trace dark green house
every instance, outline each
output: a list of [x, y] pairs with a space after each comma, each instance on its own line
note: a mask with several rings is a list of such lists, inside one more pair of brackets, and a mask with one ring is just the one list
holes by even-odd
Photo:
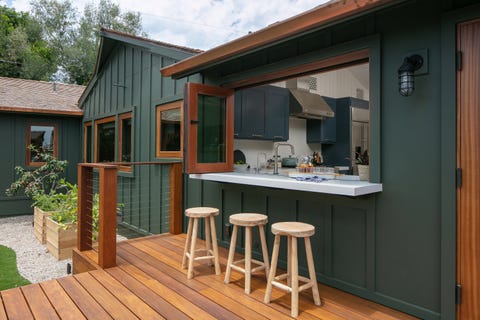
[[[418, 0], [414, 1], [364, 0], [331, 2], [289, 19], [161, 69], [164, 81], [191, 82], [185, 92], [185, 168], [188, 178], [184, 196], [187, 206], [212, 206], [220, 208], [217, 232], [222, 245], [228, 245], [228, 215], [240, 212], [260, 212], [269, 215], [269, 222], [296, 220], [315, 224], [316, 233], [312, 240], [317, 279], [324, 283], [426, 319], [480, 319], [480, 237], [480, 172], [478, 168], [480, 149], [480, 99], [477, 91], [480, 86], [480, 6], [477, 0]], [[326, 155], [340, 153], [347, 162], [336, 168], [353, 176], [366, 155], [369, 159], [369, 181], [288, 182], [286, 177], [269, 175], [268, 161], [276, 151], [286, 158], [294, 149], [301, 162], [314, 152]], [[303, 112], [293, 111], [291, 94], [299, 88], [322, 97], [332, 109], [317, 118], [300, 102]], [[251, 168], [259, 168], [262, 174], [233, 172], [234, 150], [242, 151]], [[290, 148], [274, 144], [279, 141], [295, 146]], [[277, 120], [287, 113], [288, 123]], [[152, 120], [147, 119], [143, 123], [151, 126]], [[304, 260], [300, 270], [307, 271]], [[178, 98], [183, 94], [178, 86]]]
[[[127, 227], [144, 234], [169, 232], [169, 193], [170, 165], [161, 163], [181, 162], [182, 156], [182, 144], [180, 134], [180, 128], [183, 106], [183, 86], [190, 79], [174, 80], [160, 76], [160, 69], [198, 53], [200, 51], [104, 29], [100, 33], [100, 41], [95, 69], [92, 77], [79, 101], [80, 108], [84, 111], [83, 124], [83, 162], [107, 162], [119, 164], [117, 200], [121, 205], [120, 222]], [[193, 77], [197, 82], [200, 77]]]
[[77, 146], [81, 145], [81, 121], [83, 113], [77, 106], [77, 102], [85, 87], [76, 85], [0, 77], [0, 130], [2, 138], [2, 153], [0, 160], [0, 217], [33, 213], [32, 201], [19, 194], [13, 197], [7, 197], [5, 191], [16, 178], [14, 167], [19, 166], [29, 169], [38, 168], [42, 163], [38, 162], [27, 147], [30, 144], [50, 150], [59, 158], [69, 162], [66, 172], [66, 179], [76, 183], [77, 175], [76, 164], [81, 160], [81, 149]]

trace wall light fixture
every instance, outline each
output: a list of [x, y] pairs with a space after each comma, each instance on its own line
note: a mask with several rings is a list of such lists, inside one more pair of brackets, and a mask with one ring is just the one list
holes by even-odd
[[424, 62], [423, 57], [417, 54], [412, 55], [404, 58], [403, 63], [398, 70], [399, 91], [402, 96], [410, 96], [414, 91], [414, 72], [421, 68]]

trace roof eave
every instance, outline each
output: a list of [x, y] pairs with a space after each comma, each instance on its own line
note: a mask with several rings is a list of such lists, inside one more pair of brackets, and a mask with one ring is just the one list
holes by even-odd
[[60, 115], [66, 116], [70, 116], [79, 117], [83, 116], [84, 112], [81, 110], [76, 111], [62, 110], [42, 109], [32, 108], [16, 107], [0, 106], [0, 112], [8, 112], [38, 114]]
[[240, 55], [245, 52], [272, 44], [286, 38], [294, 36], [315, 28], [366, 12], [394, 2], [397, 0], [339, 0], [337, 1], [332, 1], [290, 18], [274, 24], [251, 34], [242, 37], [171, 65], [163, 68], [160, 70], [163, 76], [170, 76], [175, 79], [184, 77], [199, 72], [203, 69], [230, 58]]

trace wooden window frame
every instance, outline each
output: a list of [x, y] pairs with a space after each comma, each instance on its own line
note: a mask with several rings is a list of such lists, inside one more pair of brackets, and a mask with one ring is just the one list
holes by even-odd
[[[156, 158], [183, 158], [184, 138], [184, 128], [183, 124], [184, 118], [183, 109], [184, 111], [184, 105], [183, 100], [178, 100], [178, 101], [156, 106]], [[179, 108], [181, 117], [180, 122], [180, 151], [160, 151], [161, 143], [161, 112], [176, 109]]]
[[125, 112], [127, 113], [123, 113], [118, 116], [118, 148], [117, 159], [120, 165], [119, 164], [119, 169], [120, 171], [124, 171], [131, 172], [132, 168], [131, 164], [122, 164], [123, 162], [122, 158], [123, 152], [123, 120], [127, 119], [131, 119], [132, 120], [131, 139], [131, 151], [130, 162], [133, 162], [133, 142], [134, 144], [133, 137], [134, 133], [133, 118], [133, 113], [131, 112]]
[[54, 129], [54, 138], [53, 145], [54, 149], [53, 151], [53, 155], [56, 159], [58, 156], [58, 125], [54, 123], [43, 122], [39, 123], [33, 122], [35, 123], [29, 123], [27, 124], [26, 141], [26, 166], [36, 167], [44, 165], [46, 162], [42, 161], [42, 162], [31, 161], [31, 151], [28, 147], [31, 143], [31, 127], [34, 126], [44, 126], [53, 127]]
[[[87, 140], [88, 134], [88, 130], [92, 131], [93, 121], [87, 121], [89, 122], [85, 122], [83, 126], [83, 138], [84, 143], [83, 150], [83, 162], [85, 163], [89, 163], [89, 159], [87, 159], [87, 149], [88, 145]], [[94, 141], [92, 141], [92, 144], [95, 145]], [[92, 134], [92, 138], [94, 138], [93, 136]], [[90, 160], [93, 161], [94, 159]]]
[[[184, 158], [184, 168], [186, 173], [199, 173], [224, 172], [233, 171], [234, 120], [234, 90], [225, 88], [189, 82], [186, 86], [185, 94], [186, 98], [185, 109], [184, 135], [188, 138], [188, 143], [185, 147], [186, 154]], [[197, 134], [198, 114], [198, 97], [200, 94], [225, 98], [226, 117], [225, 122], [225, 154], [226, 157], [225, 162], [207, 163], [198, 163], [196, 158], [197, 154]]]
[[94, 143], [94, 163], [99, 163], [98, 158], [98, 146], [99, 148], [98, 141], [98, 126], [105, 123], [113, 122], [115, 125], [115, 136], [116, 138], [118, 134], [117, 131], [116, 120], [116, 116], [112, 116], [104, 118], [95, 121]]

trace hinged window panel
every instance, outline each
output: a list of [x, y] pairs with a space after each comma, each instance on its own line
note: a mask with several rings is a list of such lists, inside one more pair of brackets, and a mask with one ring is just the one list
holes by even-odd
[[185, 146], [184, 168], [187, 173], [196, 173], [219, 172], [233, 171], [233, 132], [234, 90], [193, 83], [187, 83], [185, 90], [185, 95], [187, 98], [185, 102], [185, 120], [184, 124], [186, 141]]

